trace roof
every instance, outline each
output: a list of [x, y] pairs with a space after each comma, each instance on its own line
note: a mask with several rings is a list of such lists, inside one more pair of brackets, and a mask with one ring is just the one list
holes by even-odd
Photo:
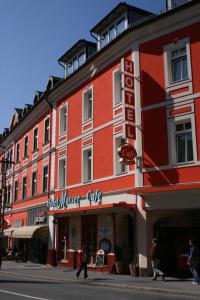
[[83, 39], [80, 40], [76, 43], [63, 55], [57, 60], [60, 62], [64, 62], [64, 63], [68, 61], [72, 58], [80, 51], [85, 47], [88, 46], [95, 48], [96, 48], [96, 43]]
[[105, 27], [109, 26], [112, 22], [122, 15], [123, 13], [127, 11], [131, 11], [137, 14], [145, 17], [153, 14], [153, 13], [127, 4], [128, 3], [122, 2], [121, 2], [112, 10], [99, 22], [89, 31], [97, 34], [103, 31]]

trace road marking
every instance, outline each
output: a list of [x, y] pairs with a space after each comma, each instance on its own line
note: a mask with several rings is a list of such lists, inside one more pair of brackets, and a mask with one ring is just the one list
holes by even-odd
[[36, 297], [32, 296], [18, 293], [16, 293], [4, 290], [0, 290], [0, 292], [9, 294], [23, 297], [32, 299], [43, 300], [49, 300], [51, 299]]

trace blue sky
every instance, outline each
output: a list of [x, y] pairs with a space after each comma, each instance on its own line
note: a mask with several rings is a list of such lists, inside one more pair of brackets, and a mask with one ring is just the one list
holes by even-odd
[[[36, 91], [44, 91], [49, 77], [51, 75], [63, 77], [63, 70], [57, 62], [57, 59], [63, 55], [72, 45], [82, 38], [91, 39], [89, 31], [112, 9], [119, 3], [125, 1], [111, 0], [10, 0], [0, 0], [0, 108], [0, 134], [4, 129], [4, 127], [9, 127], [15, 106], [22, 109], [26, 103], [32, 103]], [[127, 0], [126, 3], [155, 12], [160, 12], [164, 5], [164, 0]]]

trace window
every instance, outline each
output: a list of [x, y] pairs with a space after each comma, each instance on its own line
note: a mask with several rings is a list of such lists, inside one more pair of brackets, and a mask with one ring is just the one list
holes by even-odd
[[187, 122], [177, 123], [175, 126], [175, 130], [176, 150], [176, 158], [178, 163], [189, 162], [194, 160], [193, 151], [193, 145], [192, 132], [192, 128], [191, 121], [185, 121]]
[[172, 77], [172, 81], [176, 81], [188, 79], [188, 73], [187, 58], [186, 45], [185, 47], [172, 51], [171, 56], [171, 65]]
[[43, 171], [43, 192], [47, 192], [48, 190], [48, 166], [44, 166]]
[[9, 206], [11, 203], [11, 185], [8, 185], [7, 190], [7, 205]]
[[93, 116], [93, 89], [91, 88], [90, 87], [87, 91], [83, 92], [83, 121], [85, 121], [90, 120]]
[[33, 151], [37, 151], [38, 149], [38, 130], [37, 126], [34, 130], [34, 136], [33, 147]]
[[102, 49], [104, 47], [120, 34], [126, 29], [126, 21], [125, 17], [123, 17], [117, 22], [113, 24], [104, 32], [100, 35], [100, 48]]
[[84, 64], [86, 60], [86, 56], [84, 51], [83, 51], [76, 56], [70, 61], [68, 63], [66, 66], [66, 76], [69, 76], [70, 75], [77, 70], [80, 66]]
[[18, 181], [15, 181], [14, 188], [14, 201], [15, 203], [18, 199]]
[[34, 196], [36, 195], [37, 181], [37, 173], [35, 170], [32, 174], [32, 188], [31, 195]]
[[120, 158], [117, 149], [118, 151], [118, 148], [122, 142], [122, 136], [118, 137], [116, 137], [115, 140], [115, 174], [118, 175], [122, 174], [127, 172], [127, 166], [119, 161]]
[[120, 70], [114, 70], [113, 73], [113, 101], [114, 105], [116, 105], [122, 102], [122, 97], [121, 80], [121, 74]]
[[66, 160], [64, 159], [60, 159], [59, 162], [59, 187], [60, 189], [65, 187], [66, 183]]
[[186, 80], [192, 79], [191, 70], [190, 52], [189, 39], [187, 38], [184, 39], [176, 42], [165, 46], [164, 49], [164, 56], [165, 72], [165, 76], [166, 86], [168, 85], [169, 86], [180, 82], [181, 83]]
[[92, 180], [92, 149], [88, 149], [83, 151], [83, 182], [88, 182]]
[[50, 125], [49, 127], [50, 123], [50, 119], [48, 117], [45, 121], [45, 125], [44, 138], [44, 142], [45, 144], [49, 142], [50, 138]]
[[60, 134], [62, 134], [66, 132], [67, 126], [67, 108], [65, 104], [62, 108], [61, 106], [60, 113]]
[[19, 163], [20, 159], [20, 143], [18, 143], [16, 147], [16, 163]]
[[27, 177], [23, 177], [22, 184], [22, 199], [24, 200], [26, 198], [27, 190]]
[[116, 35], [118, 35], [122, 33], [125, 29], [125, 18], [123, 18], [117, 23], [116, 28]]
[[28, 155], [28, 136], [26, 136], [24, 140], [24, 157], [25, 159]]

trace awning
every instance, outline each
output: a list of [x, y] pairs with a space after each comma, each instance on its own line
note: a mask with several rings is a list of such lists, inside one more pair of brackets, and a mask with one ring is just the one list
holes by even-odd
[[11, 228], [4, 229], [4, 236], [11, 236], [14, 231], [17, 227], [9, 227]]
[[87, 213], [96, 213], [100, 211], [104, 211], [112, 209], [113, 213], [114, 211], [118, 211], [123, 208], [126, 209], [133, 209], [135, 208], [135, 204], [130, 204], [123, 202], [119, 202], [121, 203], [115, 203], [107, 204], [97, 205], [82, 207], [65, 209], [57, 210], [49, 210], [47, 214], [50, 215], [59, 215], [66, 214], [66, 213], [70, 215], [83, 214], [85, 215]]
[[34, 226], [26, 226], [18, 227], [14, 230], [12, 234], [12, 238], [30, 239], [39, 234], [39, 235], [48, 233], [48, 225], [36, 225]]

